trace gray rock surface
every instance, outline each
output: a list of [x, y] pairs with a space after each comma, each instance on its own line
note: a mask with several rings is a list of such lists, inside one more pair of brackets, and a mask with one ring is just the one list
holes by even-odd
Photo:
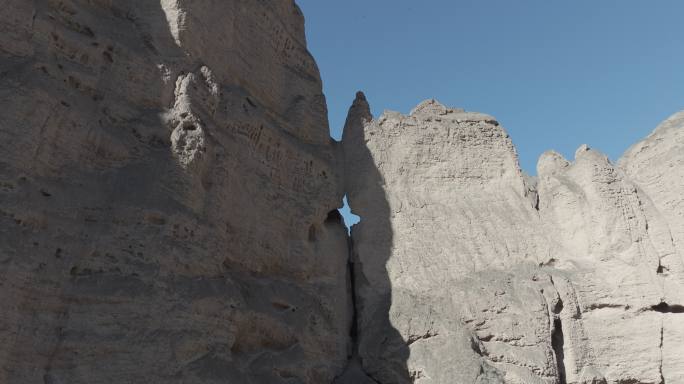
[[[505, 382], [528, 383], [554, 383], [557, 372], [551, 340], [553, 319], [557, 297], [542, 294], [542, 289], [555, 292], [549, 275], [537, 270], [548, 254], [535, 207], [536, 199], [529, 194], [510, 138], [493, 117], [445, 107], [432, 99], [422, 103], [407, 116], [388, 111], [376, 120], [368, 121], [368, 114], [359, 114], [358, 110], [367, 108], [360, 94], [353, 106], [343, 137], [349, 204], [361, 220], [352, 230], [359, 307], [360, 351], [365, 369], [380, 382], [417, 382], [424, 383], [467, 382]], [[396, 333], [393, 340], [385, 341], [388, 333]], [[378, 315], [379, 309], [385, 310], [384, 317]], [[389, 342], [391, 347], [378, 347]]]
[[[445, 107], [433, 99], [421, 103], [408, 115], [388, 111], [374, 119], [364, 94], [358, 93], [345, 124], [342, 144], [329, 139], [325, 101], [316, 64], [306, 49], [302, 13], [291, 0], [116, 1], [108, 0], [5, 0], [0, 15], [0, 293], [0, 383], [311, 383], [362, 384], [366, 383], [661, 384], [684, 383], [684, 113], [675, 114], [615, 163], [586, 145], [579, 148], [572, 163], [553, 151], [541, 155], [535, 178], [522, 173], [510, 137], [493, 116]], [[338, 211], [344, 194], [362, 221], [352, 228], [350, 240]]]
[[656, 128], [647, 138], [631, 147], [619, 161], [619, 165], [634, 182], [642, 193], [647, 196], [647, 203], [660, 224], [659, 233], [661, 246], [657, 250], [658, 265], [657, 270], [658, 282], [661, 287], [661, 306], [662, 337], [661, 341], [662, 363], [661, 369], [665, 383], [684, 382], [684, 166], [684, 112], [679, 112], [668, 119]]
[[520, 172], [515, 150], [507, 134], [493, 117], [445, 107], [432, 99], [422, 103], [407, 116], [390, 111], [373, 120], [364, 97], [358, 94], [349, 114], [343, 140], [347, 192], [352, 210], [362, 221], [352, 228], [359, 332], [359, 351], [364, 370], [380, 382], [451, 383], [669, 383], [682, 381], [682, 298], [682, 252], [677, 247], [683, 215], [679, 206], [684, 185], [677, 171], [684, 160], [682, 114], [675, 115], [625, 155], [620, 167], [612, 165], [605, 156], [583, 145], [572, 164], [553, 152], [544, 153], [539, 162], [537, 179]]
[[316, 64], [306, 49], [302, 14], [292, 1], [215, 1], [7, 0], [0, 11], [0, 273], [0, 383], [330, 383], [346, 365], [351, 315], [347, 279], [347, 233], [336, 210], [341, 204], [343, 190], [337, 176], [336, 151], [329, 137], [325, 101]]

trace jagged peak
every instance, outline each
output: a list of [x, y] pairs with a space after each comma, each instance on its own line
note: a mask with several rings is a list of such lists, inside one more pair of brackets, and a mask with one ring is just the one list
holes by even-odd
[[548, 150], [541, 155], [538, 161], [537, 166], [537, 171], [538, 175], [550, 174], [554, 174], [559, 170], [566, 168], [570, 165], [570, 162], [564, 158], [561, 154], [553, 150]]
[[582, 156], [583, 153], [588, 151], [592, 149], [586, 144], [581, 144], [577, 149], [575, 152], [575, 160]]
[[578, 148], [575, 153], [575, 163], [582, 160], [588, 160], [594, 164], [612, 164], [612, 163], [606, 154], [590, 147], [586, 144], [581, 144]]
[[351, 135], [362, 132], [365, 124], [373, 119], [371, 112], [370, 107], [365, 95], [362, 91], [358, 91], [353, 102], [349, 109], [343, 131], [343, 140]]
[[581, 144], [574, 153], [574, 162], [569, 161], [561, 154], [553, 150], [545, 151], [540, 157], [537, 164], [537, 173], [541, 175], [544, 174], [553, 174], [561, 170], [574, 165], [580, 162], [584, 162], [588, 161], [593, 164], [612, 164], [609, 158], [603, 153], [590, 147], [586, 144]]
[[363, 118], [367, 120], [371, 120], [372, 116], [369, 104], [365, 95], [362, 91], [357, 91], [355, 98], [349, 111], [348, 116], [353, 115]]

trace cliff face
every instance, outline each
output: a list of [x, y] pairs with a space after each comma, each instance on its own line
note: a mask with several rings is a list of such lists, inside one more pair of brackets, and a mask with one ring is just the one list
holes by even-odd
[[[302, 14], [291, 0], [116, 1], [108, 0], [8, 0], [0, 14], [0, 303], [0, 383], [362, 383], [617, 383], [684, 383], [684, 115], [676, 113], [614, 165], [598, 152], [583, 145], [571, 163], [552, 151], [541, 156], [536, 179], [522, 174], [511, 140], [495, 117], [447, 107], [429, 99], [406, 116], [390, 111], [374, 120], [364, 95], [359, 93], [350, 110], [341, 144], [329, 139], [326, 107], [317, 66], [306, 49]], [[360, 220], [349, 236], [337, 211], [345, 194]]]
[[539, 162], [537, 180], [522, 174], [510, 139], [494, 117], [446, 107], [433, 100], [422, 103], [407, 116], [388, 111], [373, 121], [364, 97], [359, 94], [350, 112], [343, 141], [346, 163], [346, 183], [350, 206], [362, 221], [352, 229], [359, 331], [359, 354], [365, 370], [380, 382], [457, 383], [667, 383], [683, 381], [682, 370], [683, 270], [681, 193], [684, 189], [680, 174], [684, 128], [681, 113], [670, 118], [643, 142], [630, 149], [616, 167], [605, 156], [583, 145], [572, 163], [553, 152], [544, 153]]
[[[408, 117], [389, 111], [377, 119], [364, 124], [363, 118], [348, 122], [343, 141], [347, 164], [348, 199], [352, 210], [361, 217], [361, 222], [352, 229], [353, 248], [359, 297], [360, 351], [367, 371], [382, 382], [430, 381], [435, 382], [474, 382], [478, 376], [496, 377], [494, 366], [479, 355], [496, 353], [511, 361], [509, 366], [537, 364], [536, 368], [549, 378], [555, 374], [551, 346], [546, 303], [539, 289], [549, 282], [532, 282], [533, 267], [542, 261], [544, 242], [534, 236], [539, 232], [534, 197], [527, 194], [511, 141], [492, 116], [448, 108], [432, 100], [419, 104]], [[390, 324], [397, 332], [396, 347], [378, 349]], [[505, 333], [527, 347], [517, 348], [497, 339]], [[510, 329], [511, 322], [520, 322], [520, 329]], [[378, 308], [385, 308], [384, 318], [378, 315]], [[522, 381], [531, 375], [519, 373]], [[479, 339], [488, 340], [486, 348]], [[515, 274], [511, 269], [520, 266]]]
[[331, 382], [346, 364], [351, 313], [347, 282], [347, 233], [336, 211], [342, 200], [342, 187], [338, 180], [335, 151], [328, 131], [325, 101], [316, 64], [305, 48], [302, 14], [292, 1], [213, 1], [9, 0], [0, 13], [0, 261], [0, 383], [47, 383], [292, 382], [318, 383]]

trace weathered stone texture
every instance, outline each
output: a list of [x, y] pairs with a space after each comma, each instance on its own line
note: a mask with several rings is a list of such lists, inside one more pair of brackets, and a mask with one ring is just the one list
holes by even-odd
[[0, 256], [0, 383], [156, 383], [183, 382], [226, 383], [331, 382], [346, 364], [351, 315], [347, 279], [347, 234], [336, 211], [343, 195], [336, 169], [336, 152], [328, 133], [325, 101], [317, 68], [305, 46], [302, 13], [292, 1], [204, 1], [10, 0], [4, 2], [0, 14]]
[[675, 115], [628, 153], [617, 168], [601, 153], [582, 145], [573, 164], [552, 151], [541, 156], [536, 179], [521, 174], [513, 145], [497, 121], [489, 116], [448, 108], [432, 100], [422, 103], [407, 116], [390, 111], [373, 120], [364, 96], [359, 94], [351, 109], [343, 138], [347, 192], [352, 210], [362, 218], [352, 231], [359, 330], [359, 351], [364, 370], [380, 382], [457, 383], [667, 383], [681, 380], [682, 347], [674, 341], [683, 339], [677, 320], [682, 310], [682, 253], [677, 247], [682, 215], [678, 205], [684, 186], [677, 175], [682, 143], [681, 115]]
[[[389, 111], [374, 119], [365, 96], [359, 92], [350, 110], [341, 144], [329, 138], [326, 106], [318, 70], [305, 45], [303, 14], [291, 0], [5, 0], [0, 8], [0, 311], [0, 383], [360, 383], [667, 384], [684, 382], [684, 113], [674, 115], [614, 164], [588, 145], [579, 148], [572, 163], [553, 151], [541, 155], [535, 178], [522, 173], [510, 137], [493, 116], [445, 107], [433, 99], [423, 102], [407, 115]], [[345, 194], [361, 222], [352, 228], [351, 240], [337, 211]]]
[[[518, 165], [515, 151], [509, 137], [493, 117], [445, 107], [432, 99], [417, 106], [408, 117], [388, 111], [374, 121], [350, 115], [343, 140], [345, 154], [348, 195], [351, 209], [363, 219], [352, 231], [360, 311], [360, 350], [366, 371], [383, 382], [494, 382], [503, 376], [497, 370], [508, 370], [510, 382], [542, 383], [553, 382], [556, 372], [550, 340], [549, 306], [539, 288], [550, 285], [548, 277], [534, 277], [534, 267], [547, 260], [548, 248], [541, 236], [535, 198], [529, 194]], [[396, 328], [398, 348], [377, 350], [389, 328]], [[377, 308], [389, 308], [389, 319], [378, 316]], [[509, 270], [519, 266], [518, 274]], [[521, 324], [513, 330], [511, 324]]]

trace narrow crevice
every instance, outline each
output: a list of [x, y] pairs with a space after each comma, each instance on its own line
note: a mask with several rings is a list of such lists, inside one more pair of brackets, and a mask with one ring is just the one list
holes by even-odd
[[[347, 233], [347, 250], [348, 248], [347, 262], [349, 291], [352, 315], [351, 324], [349, 335], [351, 343], [351, 354], [348, 358], [360, 360], [358, 356], [359, 328], [359, 314], [357, 288], [357, 283], [354, 252], [354, 244], [351, 230], [354, 225], [360, 221], [360, 217], [353, 215], [349, 207], [346, 194], [343, 198], [343, 210], [347, 210], [346, 215], [352, 219], [353, 223], [347, 224], [343, 216], [343, 211], [334, 211], [339, 215], [333, 218], [338, 220], [346, 227]], [[327, 217], [332, 220], [331, 214]]]
[[348, 263], [350, 283], [350, 290], [352, 306], [352, 319], [349, 336], [351, 341], [351, 354], [349, 357], [349, 364], [356, 365], [367, 381], [365, 382], [370, 382], [380, 384], [380, 382], [367, 372], [364, 369], [359, 351], [360, 324], [359, 317], [359, 305], [357, 291], [356, 266], [354, 260], [354, 246], [352, 237], [349, 235], [348, 242], [349, 256]]
[[[551, 337], [551, 344], [556, 359], [558, 378], [558, 384], [567, 384], [564, 358], [565, 360], [564, 351], [564, 337], [561, 316], [564, 306], [563, 300], [559, 297], [552, 310], [553, 316], [553, 325]], [[555, 284], [552, 277], [550, 279], [555, 289]]]
[[606, 309], [622, 309], [626, 311], [630, 309], [632, 307], [629, 305], [618, 304], [610, 303], [592, 303], [594, 304], [590, 304], [585, 308], [585, 312], [590, 312], [595, 310]]
[[406, 345], [410, 345], [420, 340], [426, 340], [428, 339], [440, 335], [436, 332], [432, 331], [428, 331], [424, 334], [420, 335], [410, 335], [406, 341]]
[[339, 220], [346, 228], [348, 234], [347, 237], [348, 251], [347, 264], [348, 294], [350, 298], [351, 308], [351, 321], [349, 331], [350, 349], [349, 347], [347, 365], [345, 369], [333, 382], [335, 384], [353, 384], [360, 381], [364, 383], [379, 383], [376, 379], [364, 371], [361, 358], [359, 352], [359, 339], [360, 335], [359, 306], [357, 291], [357, 284], [356, 267], [354, 253], [354, 245], [351, 233], [351, 229], [359, 220], [358, 215], [356, 221], [349, 227], [343, 217], [355, 216], [348, 208], [345, 195], [343, 211], [330, 212], [327, 220]]
[[566, 375], [564, 361], [564, 337], [562, 327], [562, 320], [557, 316], [554, 320], [554, 325], [552, 335], [552, 347], [555, 353], [558, 372], [559, 384], [566, 384]]
[[351, 358], [358, 356], [358, 331], [359, 327], [356, 288], [356, 284], [355, 271], [353, 257], [353, 241], [350, 235], [348, 239], [349, 256], [347, 265], [350, 284], [350, 290], [352, 309], [352, 321], [349, 335], [352, 343], [352, 353]]
[[661, 380], [661, 384], [666, 384], [666, 382], [663, 373], [663, 362], [664, 356], [663, 352], [664, 338], [664, 321], [662, 325], [661, 323], [660, 345], [659, 344], [660, 352], [660, 362], [659, 371]]
[[650, 310], [662, 313], [672, 313], [677, 314], [684, 313], [684, 306], [680, 305], [670, 305], [665, 302], [661, 302], [660, 304], [654, 305], [650, 307]]

